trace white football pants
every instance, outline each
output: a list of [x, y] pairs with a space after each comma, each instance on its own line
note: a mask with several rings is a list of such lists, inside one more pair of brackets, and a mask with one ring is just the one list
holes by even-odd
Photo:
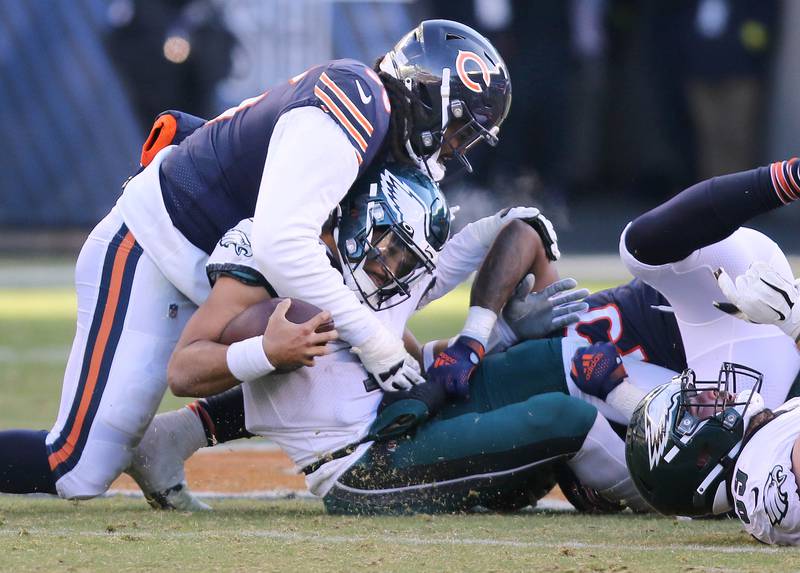
[[77, 330], [65, 372], [58, 418], [47, 438], [48, 459], [59, 495], [65, 498], [89, 498], [102, 494], [129, 464], [132, 453], [153, 417], [165, 392], [167, 363], [186, 322], [197, 307], [165, 278], [125, 225], [115, 207], [95, 228], [83, 246], [76, 265], [75, 278], [78, 303]]
[[681, 261], [663, 265], [647, 265], [635, 259], [625, 246], [627, 226], [620, 239], [620, 257], [631, 273], [662, 293], [668, 300], [674, 310], [686, 353], [687, 365], [695, 371], [698, 380], [717, 380], [722, 361], [734, 362], [756, 369], [765, 376], [761, 392], [767, 407], [774, 408], [783, 403], [800, 367], [800, 356], [793, 341], [776, 326], [752, 324], [726, 314], [712, 306], [714, 301], [726, 301], [716, 282], [713, 271], [722, 266], [732, 278], [744, 273], [751, 263], [759, 260], [768, 262], [789, 280], [793, 280], [791, 268], [783, 252], [776, 243], [760, 232], [742, 227], [725, 240], [697, 250]]

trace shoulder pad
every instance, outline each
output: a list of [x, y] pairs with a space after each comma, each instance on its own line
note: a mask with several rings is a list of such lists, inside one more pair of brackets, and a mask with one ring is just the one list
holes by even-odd
[[338, 124], [348, 137], [356, 152], [360, 167], [360, 171], [367, 166], [380, 149], [388, 129], [391, 109], [387, 93], [377, 74], [365, 65], [354, 60], [337, 60], [330, 63], [320, 75], [314, 89], [314, 95], [319, 100], [321, 108]]

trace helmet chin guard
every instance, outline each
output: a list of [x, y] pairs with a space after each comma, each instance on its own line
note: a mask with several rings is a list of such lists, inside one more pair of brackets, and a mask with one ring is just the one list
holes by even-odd
[[692, 370], [688, 369], [668, 383], [653, 389], [637, 407], [631, 419], [626, 437], [626, 460], [635, 485], [646, 501], [661, 513], [668, 515], [700, 516], [723, 512], [731, 509], [727, 483], [732, 474], [735, 462], [741, 450], [746, 424], [755, 411], [763, 409], [763, 400], [758, 393], [763, 380], [761, 373], [746, 366], [727, 362], [722, 364], [717, 381], [699, 381]]

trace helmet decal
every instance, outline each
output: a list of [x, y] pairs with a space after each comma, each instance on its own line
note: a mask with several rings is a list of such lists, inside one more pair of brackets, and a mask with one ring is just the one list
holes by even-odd
[[456, 60], [456, 71], [463, 84], [469, 89], [480, 94], [484, 88], [478, 83], [469, 78], [469, 74], [466, 70], [466, 62], [471, 61], [476, 63], [480, 69], [485, 86], [489, 87], [491, 81], [489, 68], [485, 61], [479, 56], [475, 52], [459, 50]]
[[[650, 468], [652, 469], [658, 465], [662, 458], [668, 442], [668, 427], [672, 418], [666, 413], [673, 407], [674, 401], [671, 400], [668, 406], [664, 408], [664, 402], [652, 402], [648, 408], [644, 416], [645, 438], [648, 450]], [[651, 411], [651, 406], [660, 406], [656, 412]]]
[[788, 513], [788, 496], [787, 492], [783, 490], [783, 485], [787, 478], [787, 474], [784, 467], [779, 464], [774, 466], [770, 473], [766, 482], [763, 501], [765, 509], [770, 521], [771, 525], [775, 526], [781, 523]]
[[[424, 218], [426, 207], [408, 184], [399, 178], [389, 170], [383, 170], [380, 175], [381, 189], [391, 206], [398, 212], [403, 214], [405, 219]], [[402, 194], [398, 192], [402, 190]]]

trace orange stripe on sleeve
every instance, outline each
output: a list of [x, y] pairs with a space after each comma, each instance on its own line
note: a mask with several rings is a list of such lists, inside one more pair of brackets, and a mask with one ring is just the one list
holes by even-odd
[[331, 111], [336, 116], [339, 121], [358, 144], [362, 152], [366, 152], [367, 144], [363, 137], [355, 128], [340, 109], [327, 94], [325, 94], [317, 85], [314, 89], [315, 95], [326, 104]]
[[800, 198], [800, 182], [798, 182], [793, 173], [793, 167], [798, 161], [798, 157], [794, 157], [783, 163], [785, 164], [785, 173], [787, 181], [792, 191], [795, 198]]
[[784, 204], [790, 203], [790, 201], [780, 184], [777, 173], [780, 169], [779, 163], [772, 163], [770, 166], [770, 172], [773, 186], [780, 201]]
[[91, 361], [76, 417], [71, 430], [63, 446], [48, 457], [50, 467], [53, 471], [61, 463], [67, 460], [73, 452], [77, 443], [98, 379], [99, 371], [110, 334], [120, 295], [125, 265], [135, 241], [132, 234], [129, 230], [121, 242], [114, 259], [110, 280], [109, 291], [95, 343], [91, 351]]
[[336, 96], [340, 99], [358, 122], [365, 130], [370, 137], [373, 133], [373, 127], [371, 124], [347, 95], [343, 90], [342, 90], [323, 72], [320, 77], [320, 79], [327, 87], [333, 91]]

